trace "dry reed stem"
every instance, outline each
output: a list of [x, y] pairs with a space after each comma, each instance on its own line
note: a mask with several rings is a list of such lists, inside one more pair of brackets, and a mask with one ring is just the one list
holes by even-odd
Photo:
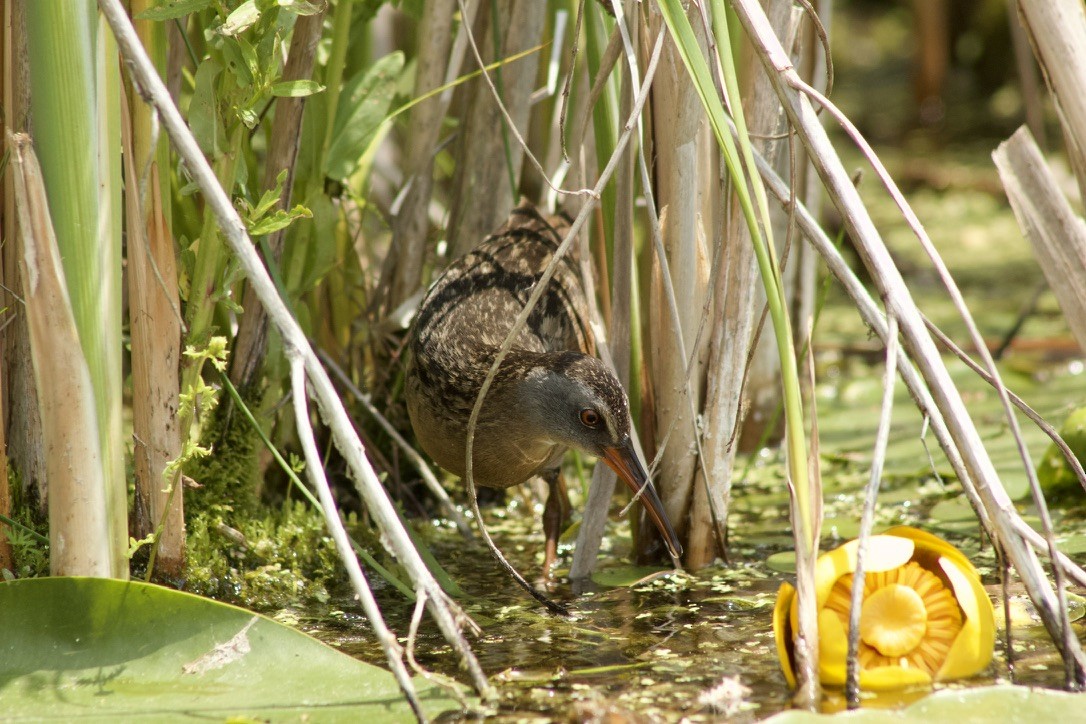
[[858, 708], [860, 703], [859, 675], [860, 669], [858, 658], [860, 631], [860, 620], [864, 589], [866, 556], [873, 525], [878, 493], [885, 461], [893, 409], [895, 383], [897, 378], [898, 330], [896, 319], [889, 315], [887, 322], [886, 360], [883, 378], [883, 394], [878, 425], [858, 537], [860, 542], [856, 552], [856, 562], [853, 577], [849, 613], [846, 694], [849, 709]]
[[[451, 97], [440, 94], [415, 106], [409, 113], [403, 173], [408, 187], [392, 223], [392, 245], [389, 252], [394, 257], [391, 283], [384, 306], [392, 311], [416, 292], [422, 279], [423, 263], [426, 256], [429, 225], [429, 206], [432, 195], [435, 148]], [[423, 5], [423, 14], [417, 29], [418, 46], [414, 97], [420, 97], [441, 85], [448, 69], [453, 38], [451, 32], [455, 0], [432, 0]], [[461, 25], [459, 33], [466, 34], [467, 22]]]
[[1052, 290], [1055, 294], [1070, 328], [1081, 349], [1086, 351], [1086, 233], [1086, 224], [1074, 211], [1056, 182], [1029, 130], [1024, 125], [997, 148], [992, 155], [1019, 225], [1033, 247], [1034, 253]]
[[[499, 94], [488, 70], [484, 72], [481, 85], [476, 81], [471, 89], [471, 101], [461, 125], [447, 238], [452, 259], [464, 255], [504, 219], [505, 211], [513, 205], [515, 193], [511, 185], [520, 174], [523, 162], [524, 141], [520, 129], [528, 127], [530, 88], [536, 76], [539, 55], [534, 54], [499, 70], [504, 93]], [[511, 4], [496, 3], [489, 7], [498, 9], [497, 16], [489, 18], [490, 24], [498, 24], [503, 35], [498, 57], [506, 57], [536, 44], [542, 29], [546, 7], [543, 3], [519, 2]], [[471, 27], [465, 24], [464, 30], [478, 67], [484, 70], [486, 65], [479, 50]], [[468, 16], [464, 0], [457, 0], [463, 17]], [[513, 133], [516, 143], [506, 144], [505, 132]], [[486, 201], [481, 203], [478, 193], [487, 193]], [[539, 165], [537, 160], [529, 154], [532, 164]]]
[[1068, 157], [1077, 178], [1081, 198], [1086, 198], [1086, 106], [1086, 7], [1078, 0], [1017, 0], [1018, 14], [1025, 28], [1046, 81], [1054, 98], [1068, 151]]
[[[631, 313], [634, 255], [633, 243], [634, 227], [634, 166], [637, 148], [640, 144], [640, 138], [634, 138], [622, 156], [615, 170], [615, 191], [616, 207], [612, 235], [613, 275], [611, 288], [612, 298], [610, 325], [610, 350], [616, 375], [624, 389], [629, 389], [629, 381], [631, 354]], [[594, 569], [607, 518], [608, 510], [617, 479], [615, 473], [606, 465], [596, 465], [585, 504], [569, 574], [570, 579], [575, 581], [589, 578]], [[623, 70], [619, 112], [628, 116], [633, 106], [633, 91], [637, 84], [634, 65]], [[617, 24], [620, 29], [626, 26], [620, 17]]]
[[15, 168], [14, 187], [23, 251], [23, 287], [35, 378], [41, 415], [49, 498], [50, 574], [110, 577], [113, 573], [110, 529], [94, 391], [73, 315], [40, 170], [27, 134], [8, 135], [7, 144]]
[[181, 479], [176, 474], [171, 481], [164, 478], [165, 466], [180, 455], [179, 402], [179, 370], [181, 350], [181, 320], [177, 313], [179, 302], [173, 240], [163, 213], [157, 164], [151, 163], [147, 197], [147, 213], [134, 179], [138, 178], [134, 136], [141, 131], [132, 126], [136, 121], [126, 99], [122, 104], [122, 132], [124, 147], [125, 178], [131, 181], [125, 196], [128, 260], [129, 308], [133, 396], [132, 403], [134, 448], [135, 494], [134, 526], [139, 539], [156, 532], [155, 568], [170, 578], [179, 578], [184, 571], [186, 542]]

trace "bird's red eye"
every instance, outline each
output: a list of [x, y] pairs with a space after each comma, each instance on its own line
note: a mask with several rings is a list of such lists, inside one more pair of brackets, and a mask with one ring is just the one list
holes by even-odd
[[600, 420], [599, 414], [594, 409], [586, 409], [581, 411], [580, 415], [580, 419], [583, 424], [589, 427], [596, 427]]

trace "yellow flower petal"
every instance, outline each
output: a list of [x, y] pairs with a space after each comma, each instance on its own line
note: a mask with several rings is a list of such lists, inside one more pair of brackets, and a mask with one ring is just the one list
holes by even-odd
[[896, 583], [881, 588], [866, 598], [862, 603], [860, 625], [861, 640], [889, 658], [904, 656], [914, 650], [922, 641], [927, 631], [927, 612], [923, 599], [912, 587]]
[[[856, 565], [856, 554], [859, 544], [859, 540], [853, 540], [819, 557], [816, 564], [815, 579], [818, 608], [823, 607], [834, 585], [840, 577], [855, 571]], [[865, 562], [865, 570], [869, 573], [876, 573], [900, 567], [909, 561], [913, 554], [915, 547], [912, 541], [906, 538], [883, 535], [876, 535], [869, 538], [869, 547]]]
[[909, 526], [895, 526], [885, 531], [884, 535], [911, 539], [919, 550], [935, 554], [940, 557], [945, 557], [957, 564], [960, 569], [973, 575], [977, 575], [972, 563], [959, 549], [940, 538], [928, 532]]
[[796, 589], [788, 583], [782, 583], [779, 589], [773, 615], [773, 626], [779, 661], [783, 672], [790, 687], [796, 687], [796, 681], [792, 666], [792, 628], [790, 624], [790, 616], [795, 598]]
[[[992, 605], [971, 562], [955, 547], [931, 534], [906, 526], [894, 527], [884, 535], [871, 537], [864, 588], [859, 657], [861, 688], [873, 691], [895, 689], [973, 675], [988, 665], [993, 654], [995, 631]], [[815, 586], [819, 616], [820, 679], [827, 685], [843, 685], [846, 674], [848, 614], [858, 541], [853, 541], [821, 556], [817, 561]], [[798, 614], [795, 587], [782, 583], [774, 612], [774, 632], [782, 668], [790, 686], [796, 686], [793, 657]]]
[[952, 585], [956, 599], [964, 615], [962, 629], [958, 634], [947, 653], [945, 660], [935, 675], [937, 682], [972, 676], [987, 667], [993, 656], [995, 637], [994, 613], [992, 603], [970, 563], [968, 572], [960, 569], [955, 562], [944, 557], [939, 561], [942, 570]]
[[819, 612], [819, 673], [821, 682], [828, 685], [844, 685], [846, 680], [847, 652], [847, 618], [844, 623], [836, 613], [828, 609], [824, 609]]

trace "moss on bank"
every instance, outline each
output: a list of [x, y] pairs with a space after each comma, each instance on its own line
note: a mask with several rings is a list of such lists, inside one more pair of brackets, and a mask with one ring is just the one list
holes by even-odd
[[188, 523], [189, 562], [186, 589], [199, 594], [233, 602], [256, 609], [267, 610], [307, 601], [327, 601], [327, 584], [343, 575], [333, 541], [328, 535], [322, 515], [300, 501], [291, 501], [276, 510], [240, 514], [224, 509], [209, 509], [193, 516]]

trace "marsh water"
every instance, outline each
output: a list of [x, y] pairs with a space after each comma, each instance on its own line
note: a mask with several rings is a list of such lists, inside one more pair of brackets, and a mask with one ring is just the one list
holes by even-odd
[[[575, 596], [564, 579], [553, 594], [572, 611], [568, 619], [550, 614], [507, 579], [480, 544], [465, 542], [451, 526], [439, 522], [415, 523], [435, 555], [462, 590], [457, 598], [483, 631], [472, 644], [485, 671], [498, 686], [501, 701], [493, 714], [500, 720], [694, 721], [719, 719], [711, 691], [726, 679], [748, 687], [730, 713], [737, 721], [754, 721], [789, 708], [790, 695], [778, 665], [771, 624], [772, 607], [781, 581], [789, 580], [787, 553], [792, 549], [780, 460], [768, 450], [748, 461], [746, 479], [737, 486], [730, 519], [730, 560], [692, 574], [627, 565], [628, 530], [616, 507], [590, 590]], [[1001, 622], [1003, 592], [992, 547], [983, 545], [976, 522], [936, 445], [921, 438], [921, 420], [900, 392], [875, 529], [897, 524], [918, 525], [959, 545], [981, 571]], [[856, 535], [878, 409], [878, 376], [841, 369], [837, 384], [821, 389], [820, 418], [826, 509], [822, 549], [827, 550]], [[1013, 579], [1008, 588], [1012, 605], [1014, 673], [1008, 666], [1001, 626], [995, 661], [985, 675], [952, 686], [974, 687], [1004, 681], [1060, 688], [1063, 668], [1021, 589]], [[484, 511], [488, 527], [512, 562], [530, 578], [538, 573], [542, 554], [539, 512], [520, 497]], [[381, 666], [384, 660], [356, 606], [342, 598], [323, 609], [295, 612], [302, 627], [347, 653]], [[996, 411], [994, 394], [967, 382], [965, 370], [955, 367], [975, 414], [986, 424], [985, 437], [1007, 487], [1021, 496], [1024, 477]], [[1082, 392], [1085, 377], [1077, 361], [1045, 362], [1038, 381], [1012, 374], [1025, 397], [1055, 416]], [[457, 677], [457, 660], [434, 626], [424, 622], [414, 649], [417, 660], [427, 670]], [[1072, 555], [1086, 553], [1086, 508], [1055, 509], [1061, 547]], [[409, 629], [412, 606], [377, 580], [373, 581], [391, 626], [404, 637]], [[928, 693], [919, 689], [865, 700], [866, 706], [899, 707]], [[1027, 439], [1036, 457], [1044, 451], [1045, 441], [1035, 430], [1027, 430]], [[830, 691], [823, 705], [827, 711], [843, 707], [840, 693]], [[1080, 604], [1074, 604], [1078, 636], [1086, 637]], [[1029, 505], [1021, 505], [1022, 512], [1035, 524]], [[570, 550], [565, 546], [562, 560], [568, 566]]]
[[[500, 693], [498, 720], [640, 721], [715, 720], [722, 715], [713, 700], [714, 686], [736, 720], [755, 721], [789, 708], [791, 697], [779, 668], [770, 621], [778, 585], [789, 578], [787, 555], [792, 548], [782, 461], [774, 449], [739, 458], [729, 523], [729, 561], [692, 574], [629, 567], [629, 534], [616, 500], [592, 590], [575, 596], [564, 579], [553, 594], [572, 610], [569, 619], [548, 614], [510, 581], [479, 543], [468, 543], [442, 521], [415, 521], [416, 529], [463, 592], [456, 597], [483, 630], [472, 646]], [[856, 536], [882, 394], [882, 351], [832, 283], [816, 330], [817, 400], [825, 506], [822, 551]], [[1006, 206], [982, 183], [947, 189], [916, 187], [909, 195], [959, 282], [986, 338], [998, 344], [1043, 279]], [[976, 519], [940, 449], [899, 381], [875, 524], [876, 531], [899, 523], [920, 526], [960, 546], [980, 570], [1001, 622], [1003, 593], [994, 552], [983, 543]], [[1051, 292], [1041, 293], [999, 366], [1006, 383], [1055, 425], [1086, 400], [1086, 371]], [[1064, 669], [1016, 579], [1007, 588], [1012, 609], [1014, 669], [1009, 668], [1001, 624], [995, 662], [983, 676], [952, 686], [973, 687], [1004, 681], [1059, 688]], [[946, 360], [1007, 490], [1030, 523], [1040, 526], [1029, 498], [1026, 476], [995, 392], [957, 361]], [[964, 329], [935, 282], [920, 251], [887, 202], [872, 194], [872, 210], [924, 311], [959, 341]], [[523, 494], [483, 511], [490, 531], [513, 564], [531, 580], [542, 563], [541, 507]], [[381, 666], [385, 662], [356, 606], [344, 597], [323, 607], [290, 613], [305, 629], [350, 654]], [[1052, 510], [1061, 550], [1074, 557], [1086, 556], [1086, 507], [1079, 502]], [[424, 623], [414, 647], [417, 661], [428, 670], [457, 677], [457, 659], [432, 625]], [[393, 629], [405, 637], [413, 607], [375, 577], [379, 599]], [[946, 174], [993, 174], [975, 154], [944, 151], [936, 168]], [[1019, 417], [1032, 460], [1038, 462], [1050, 443], [1040, 429]], [[929, 692], [914, 691], [864, 700], [866, 706], [902, 706]], [[844, 706], [839, 693], [827, 692], [826, 710]], [[1075, 603], [1076, 634], [1085, 637], [1081, 605]], [[559, 563], [568, 567], [570, 551], [566, 545]], [[734, 681], [750, 690], [726, 689]]]

